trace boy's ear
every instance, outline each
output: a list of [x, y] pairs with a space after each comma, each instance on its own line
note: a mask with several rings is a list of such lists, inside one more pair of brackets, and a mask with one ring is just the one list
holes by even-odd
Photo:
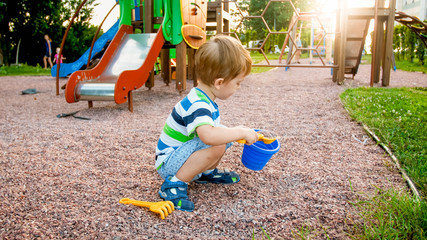
[[214, 83], [214, 87], [219, 90], [222, 86], [224, 82], [224, 79], [222, 78], [218, 78], [216, 79], [215, 79]]

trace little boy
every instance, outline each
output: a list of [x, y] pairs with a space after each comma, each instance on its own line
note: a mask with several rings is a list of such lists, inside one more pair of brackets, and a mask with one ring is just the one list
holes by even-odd
[[249, 145], [257, 141], [258, 137], [254, 130], [243, 127], [227, 128], [220, 124], [220, 115], [215, 99], [225, 100], [235, 93], [239, 88], [244, 79], [251, 71], [252, 60], [250, 56], [237, 39], [226, 36], [216, 36], [198, 49], [195, 57], [196, 67], [196, 74], [199, 82], [198, 87], [191, 89], [190, 93], [182, 100], [176, 104], [172, 112], [167, 119], [156, 148], [156, 169], [164, 180], [159, 191], [160, 197], [174, 203], [176, 209], [187, 211], [193, 211], [195, 205], [189, 199], [187, 193], [188, 183], [193, 180], [197, 183], [207, 183], [230, 184], [239, 182], [239, 175], [235, 172], [221, 171], [216, 168], [227, 148], [231, 146], [234, 141], [244, 138]]

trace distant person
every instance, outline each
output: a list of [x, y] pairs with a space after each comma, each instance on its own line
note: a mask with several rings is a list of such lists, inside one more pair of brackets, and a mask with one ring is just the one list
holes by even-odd
[[297, 45], [295, 56], [295, 61], [299, 64], [300, 64], [300, 60], [301, 52], [300, 48], [302, 47], [302, 43], [300, 38], [300, 34], [298, 33], [296, 36], [296, 47]]
[[49, 34], [45, 34], [44, 37], [45, 41], [45, 45], [46, 49], [45, 54], [43, 58], [44, 65], [44, 69], [47, 69], [47, 61], [49, 62], [51, 69], [53, 66], [53, 64], [51, 59], [52, 51], [51, 45], [52, 41], [48, 35]]
[[56, 48], [56, 53], [54, 57], [53, 63], [57, 62], [56, 63], [60, 62], [58, 63], [62, 64], [64, 59], [66, 59], [65, 56], [64, 58], [62, 54], [60, 58], [59, 56], [60, 50], [60, 48]]

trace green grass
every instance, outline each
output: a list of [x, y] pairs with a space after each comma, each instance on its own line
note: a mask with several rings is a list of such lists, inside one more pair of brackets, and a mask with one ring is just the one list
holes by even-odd
[[421, 65], [421, 64], [418, 59], [414, 59], [414, 61], [413, 63], [406, 61], [400, 60], [396, 60], [396, 65], [397, 69], [412, 72], [418, 72], [427, 73], [427, 60], [425, 64], [426, 65]]
[[23, 64], [19, 66], [1, 66], [0, 69], [0, 76], [20, 76], [18, 75], [25, 76], [23, 75], [39, 76], [50, 75], [50, 69], [44, 69], [38, 65], [39, 66], [31, 66], [24, 64]]
[[252, 240], [260, 239], [264, 239], [271, 240], [270, 236], [269, 235], [266, 230], [262, 227], [259, 228], [262, 230], [262, 235], [261, 233], [262, 238], [261, 238], [255, 233], [255, 229], [253, 229], [252, 236]]
[[[425, 65], [421, 65], [421, 64], [418, 59], [414, 59], [414, 62], [411, 63], [411, 62], [404, 60], [397, 60], [397, 58], [395, 62], [397, 70], [401, 70], [411, 72], [418, 72], [427, 73], [427, 60], [425, 61]], [[362, 60], [361, 64], [371, 64], [371, 55], [364, 55], [363, 57], [362, 55]]]
[[316, 239], [325, 239], [329, 240], [330, 238], [327, 232], [327, 228], [326, 228], [321, 224], [319, 224], [321, 229], [317, 229], [310, 225], [310, 224], [307, 223], [302, 225], [299, 229], [295, 230], [291, 230], [292, 235], [294, 240], [295, 239], [305, 240]]
[[386, 191], [379, 188], [374, 196], [367, 196], [359, 193], [358, 199], [351, 204], [357, 209], [361, 220], [355, 220], [347, 219], [347, 224], [352, 226], [347, 232], [351, 238], [360, 240], [367, 239], [427, 239], [427, 201], [418, 201], [407, 192], [390, 189]]
[[[260, 62], [265, 60], [264, 56], [260, 53], [258, 52], [251, 51], [251, 56], [254, 64], [260, 63]], [[266, 72], [274, 68], [270, 67], [252, 67], [251, 73], [259, 73]], [[270, 60], [275, 60], [279, 59], [280, 54], [266, 54], [267, 58]], [[286, 55], [284, 55], [284, 60], [286, 57]]]
[[426, 196], [427, 194], [427, 160], [426, 156], [427, 150], [427, 112], [427, 88], [404, 88], [392, 89], [370, 88], [359, 88], [355, 89], [348, 89], [341, 95], [341, 99], [353, 118], [368, 125], [382, 141], [391, 148], [393, 152], [400, 161], [402, 165], [416, 185]]
[[[251, 51], [251, 56], [254, 64], [260, 63], [261, 62], [265, 60], [264, 56], [260, 53], [256, 51]], [[266, 72], [274, 68], [270, 67], [252, 67], [252, 69], [251, 73], [259, 73]], [[281, 54], [266, 54], [268, 60], [278, 60], [280, 55]], [[307, 51], [303, 51], [300, 57], [302, 59], [309, 58], [309, 54]], [[282, 58], [284, 60], [288, 59], [287, 58], [287, 54], [284, 54]]]
[[361, 60], [361, 64], [371, 64], [371, 57], [370, 53], [369, 55], [364, 54], [366, 55], [363, 55]]
[[379, 189], [377, 194], [372, 197], [366, 197], [362, 200], [358, 199], [354, 205], [360, 212], [361, 221], [355, 223], [351, 235], [356, 239], [427, 239], [427, 202], [425, 198], [427, 194], [427, 161], [426, 157], [427, 147], [427, 94], [427, 88], [397, 88], [393, 89], [375, 88], [357, 88], [347, 90], [340, 95], [341, 99], [352, 118], [367, 125], [381, 140], [385, 144], [390, 147], [408, 174], [422, 194], [422, 198], [419, 203], [410, 194], [391, 189], [386, 191]]

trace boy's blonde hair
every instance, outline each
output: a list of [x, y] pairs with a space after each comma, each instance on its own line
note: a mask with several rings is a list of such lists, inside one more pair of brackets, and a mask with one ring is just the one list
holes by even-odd
[[252, 60], [249, 53], [241, 44], [238, 40], [232, 37], [223, 35], [218, 35], [205, 43], [197, 50], [195, 58], [195, 68], [198, 79], [209, 86], [213, 85], [214, 81], [219, 78], [223, 78], [225, 84], [235, 78], [243, 72], [246, 76], [251, 72]]

